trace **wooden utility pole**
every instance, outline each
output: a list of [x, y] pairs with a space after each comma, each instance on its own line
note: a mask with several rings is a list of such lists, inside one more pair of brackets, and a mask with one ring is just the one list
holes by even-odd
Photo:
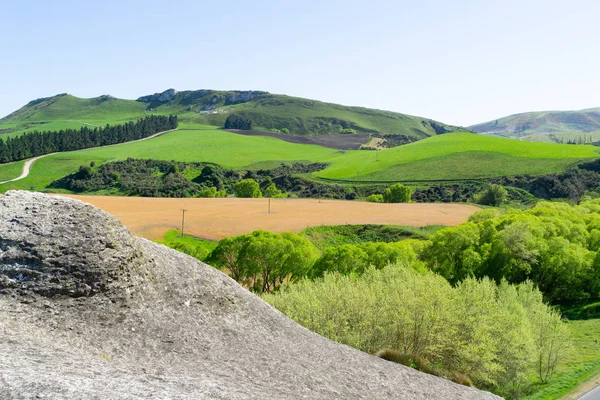
[[181, 209], [182, 211], [182, 219], [181, 236], [183, 239], [184, 235], [184, 228], [185, 212], [188, 210], [186, 209]]
[[271, 199], [269, 196], [268, 201], [268, 214], [272, 213], [271, 212]]

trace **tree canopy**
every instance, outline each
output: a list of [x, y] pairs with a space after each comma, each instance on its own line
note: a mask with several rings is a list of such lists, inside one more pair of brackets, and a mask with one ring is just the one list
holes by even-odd
[[412, 188], [408, 187], [401, 184], [394, 184], [385, 190], [384, 198], [384, 202], [389, 203], [403, 203], [410, 202], [412, 193]]

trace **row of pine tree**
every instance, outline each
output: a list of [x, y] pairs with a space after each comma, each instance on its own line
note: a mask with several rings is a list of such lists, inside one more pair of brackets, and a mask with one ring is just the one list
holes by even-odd
[[79, 129], [69, 129], [57, 131], [35, 131], [4, 140], [0, 137], [0, 163], [12, 162], [50, 153], [77, 150], [102, 146], [126, 142], [145, 138], [156, 133], [177, 128], [178, 124], [178, 119], [176, 115], [162, 116], [151, 115], [134, 122], [129, 122], [125, 124], [97, 128], [83, 127]]

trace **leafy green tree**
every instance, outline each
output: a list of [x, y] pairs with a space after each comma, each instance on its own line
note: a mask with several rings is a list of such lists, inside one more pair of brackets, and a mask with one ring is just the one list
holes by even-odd
[[417, 272], [411, 265], [405, 266], [391, 264], [381, 269], [367, 268], [362, 276], [326, 272], [322, 278], [313, 281], [303, 280], [288, 285], [276, 293], [264, 295], [264, 299], [302, 325], [332, 340], [349, 345], [370, 353], [385, 349], [396, 351], [407, 359], [418, 360], [420, 365], [430, 365], [428, 372], [447, 377], [460, 375], [467, 376], [479, 387], [508, 396], [519, 397], [520, 389], [531, 375], [539, 370], [541, 354], [542, 379], [551, 379], [548, 369], [564, 356], [564, 350], [569, 341], [565, 325], [543, 302], [542, 295], [530, 281], [516, 286], [503, 281], [499, 285], [490, 279], [467, 278], [454, 287], [440, 276], [429, 272]]
[[93, 173], [92, 168], [88, 165], [84, 165], [80, 166], [78, 171], [76, 174], [77, 179], [86, 179], [90, 177]]
[[428, 262], [434, 271], [442, 275], [452, 283], [456, 283], [470, 276], [478, 276], [478, 269], [481, 263], [481, 256], [476, 250], [480, 237], [480, 232], [478, 226], [472, 223], [466, 223], [456, 227], [446, 228], [436, 233], [431, 239], [431, 244], [423, 251], [423, 256]]
[[480, 204], [498, 207], [507, 201], [507, 192], [505, 188], [501, 185], [491, 184], [480, 194], [475, 197], [476, 202]]
[[275, 184], [269, 184], [264, 191], [264, 197], [271, 198], [275, 198], [280, 197], [282, 196], [282, 192], [277, 188]]
[[468, 276], [490, 277], [498, 281], [506, 279], [513, 284], [531, 280], [539, 286], [549, 301], [579, 300], [598, 297], [600, 293], [600, 278], [598, 262], [598, 247], [600, 219], [597, 214], [600, 209], [598, 202], [586, 202], [574, 207], [564, 203], [551, 203], [543, 202], [526, 211], [512, 211], [503, 216], [494, 216], [494, 211], [486, 210], [473, 215], [468, 223], [436, 233], [422, 255], [430, 267], [454, 283], [458, 282]]
[[412, 188], [408, 187], [401, 184], [394, 184], [385, 190], [384, 198], [384, 202], [389, 203], [405, 203], [410, 202], [412, 193]]
[[259, 184], [252, 178], [242, 180], [234, 185], [234, 190], [236, 197], [245, 198], [261, 198], [262, 196]]
[[249, 235], [241, 235], [235, 237], [225, 238], [221, 239], [218, 244], [209, 257], [208, 262], [222, 268], [227, 270], [231, 277], [238, 282], [243, 283], [250, 277], [255, 276], [259, 271], [253, 268], [254, 266], [246, 262], [243, 257], [243, 252], [248, 243]]
[[212, 187], [205, 188], [198, 193], [198, 197], [205, 198], [213, 198], [217, 197], [217, 190], [214, 186]]
[[384, 201], [383, 195], [381, 194], [370, 194], [365, 200], [368, 202], [383, 203]]
[[346, 244], [335, 247], [329, 247], [325, 249], [322, 255], [315, 264], [311, 273], [311, 277], [321, 277], [327, 272], [337, 272], [346, 275], [354, 272], [361, 274], [368, 266], [368, 255], [359, 245]]
[[292, 281], [305, 277], [316, 260], [319, 256], [318, 251], [310, 241], [293, 233], [284, 233], [278, 234], [260, 230], [252, 233], [231, 238], [222, 239], [211, 255], [209, 262], [213, 262], [219, 266], [228, 270], [232, 278], [258, 291], [267, 292], [276, 288], [286, 281]]

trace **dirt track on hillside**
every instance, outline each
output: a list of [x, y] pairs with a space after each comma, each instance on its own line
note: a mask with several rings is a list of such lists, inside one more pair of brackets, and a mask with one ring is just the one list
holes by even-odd
[[236, 198], [202, 199], [198, 198], [190, 199], [97, 196], [69, 196], [92, 204], [115, 216], [137, 235], [153, 240], [160, 239], [167, 230], [181, 228], [182, 209], [186, 209], [185, 220], [185, 233], [199, 237], [214, 240], [263, 229], [275, 232], [291, 231], [298, 232], [309, 226], [355, 224], [385, 224], [419, 226], [434, 225], [458, 225], [479, 209], [475, 206], [459, 204], [425, 204], [421, 203], [399, 204], [382, 204], [352, 201], [324, 200], [320, 203], [315, 199], [271, 199], [271, 214], [268, 214], [268, 199], [246, 199]]

